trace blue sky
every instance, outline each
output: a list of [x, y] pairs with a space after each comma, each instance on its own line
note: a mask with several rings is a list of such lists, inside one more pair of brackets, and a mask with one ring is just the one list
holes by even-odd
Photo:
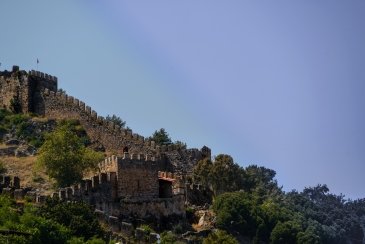
[[230, 154], [241, 165], [257, 164], [276, 170], [278, 182], [286, 191], [325, 182], [334, 193], [342, 193], [351, 198], [364, 197], [365, 171], [365, 14], [365, 2], [361, 0], [301, 1], [280, 0], [276, 1], [116, 1], [75, 1], [67, 0], [55, 2], [40, 0], [29, 2], [4, 0], [0, 5], [0, 55], [1, 69], [9, 69], [15, 63], [25, 70], [36, 69], [36, 58], [40, 59], [39, 70], [59, 77], [59, 86], [90, 105], [101, 115], [116, 114], [123, 118], [134, 131], [145, 136], [162, 127], [166, 129], [174, 140], [185, 141], [191, 147], [210, 146], [214, 155], [222, 153]]

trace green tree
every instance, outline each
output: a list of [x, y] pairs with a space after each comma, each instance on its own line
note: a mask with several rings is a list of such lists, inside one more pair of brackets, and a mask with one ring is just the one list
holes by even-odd
[[221, 154], [217, 156], [213, 162], [209, 159], [204, 159], [198, 162], [193, 171], [193, 176], [195, 180], [204, 184], [210, 188], [216, 196], [225, 192], [231, 192], [240, 190], [243, 186], [244, 176], [244, 171], [238, 164], [234, 163], [232, 157], [228, 155]]
[[119, 116], [113, 114], [112, 116], [108, 115], [107, 114], [106, 120], [114, 123], [122, 128], [125, 128], [126, 122], [127, 121], [123, 121]]
[[236, 231], [242, 234], [247, 235], [252, 237], [255, 235], [257, 226], [255, 206], [254, 205], [250, 198], [250, 195], [244, 192], [233, 192], [229, 193], [225, 193], [218, 196], [215, 200], [213, 204], [213, 210], [216, 214], [216, 224], [218, 228], [223, 229], [229, 231]]
[[278, 222], [273, 230], [272, 229], [271, 236], [271, 243], [276, 244], [289, 244], [296, 243], [297, 238], [297, 234], [301, 231], [301, 227], [300, 224], [294, 221], [287, 221], [285, 222]]
[[155, 141], [156, 144], [159, 145], [168, 145], [172, 144], [171, 138], [170, 138], [168, 134], [165, 130], [164, 128], [159, 129], [161, 130], [156, 130], [153, 134], [149, 139]]
[[228, 244], [238, 244], [238, 242], [233, 236], [229, 234], [225, 231], [221, 230], [217, 230], [208, 235], [208, 237], [203, 240], [203, 244], [223, 244], [221, 243]]
[[51, 199], [47, 199], [46, 203], [39, 209], [38, 213], [45, 218], [53, 220], [67, 227], [71, 230], [71, 234], [75, 236], [80, 236], [85, 238], [86, 240], [92, 238], [93, 236], [102, 237], [103, 232], [91, 206], [85, 203], [81, 202], [60, 202], [57, 200]]
[[211, 180], [210, 175], [212, 170], [213, 164], [211, 160], [207, 158], [202, 160], [197, 163], [193, 170], [193, 178], [195, 182], [198, 182], [204, 185], [209, 186], [211, 185]]
[[85, 147], [81, 138], [72, 130], [68, 124], [63, 124], [54, 131], [46, 136], [44, 144], [41, 147], [39, 151], [39, 156], [37, 162], [38, 167], [44, 166], [48, 175], [56, 180], [58, 186], [63, 187], [79, 181], [81, 180], [85, 171], [92, 169], [96, 169], [97, 163], [101, 161], [103, 157], [103, 155]]

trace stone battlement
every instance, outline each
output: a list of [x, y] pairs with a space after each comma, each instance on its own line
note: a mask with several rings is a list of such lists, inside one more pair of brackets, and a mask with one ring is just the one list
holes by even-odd
[[193, 166], [200, 160], [205, 157], [210, 157], [210, 149], [205, 147], [200, 150], [196, 149], [187, 149], [178, 145], [167, 145], [159, 146], [154, 142], [128, 129], [121, 128], [113, 122], [108, 121], [84, 102], [57, 89], [58, 83], [57, 77], [38, 71], [32, 70], [28, 72], [19, 70], [19, 66], [14, 66], [12, 71], [8, 71], [0, 72], [0, 89], [2, 92], [0, 95], [0, 107], [11, 109], [12, 101], [19, 101], [21, 110], [20, 112], [27, 113], [32, 112], [49, 118], [58, 120], [63, 119], [74, 119], [79, 120], [81, 124], [85, 129], [92, 142], [96, 145], [102, 145], [101, 150], [105, 150], [109, 154], [115, 154], [120, 158], [124, 158], [124, 152], [128, 152], [131, 158], [135, 159], [144, 155], [151, 158], [159, 159], [160, 170], [166, 170], [183, 173], [181, 174], [190, 173]]
[[32, 70], [31, 69], [28, 73], [29, 76], [32, 76], [37, 78], [46, 80], [52, 82], [58, 82], [58, 80], [56, 76], [49, 75], [49, 74], [38, 71]]

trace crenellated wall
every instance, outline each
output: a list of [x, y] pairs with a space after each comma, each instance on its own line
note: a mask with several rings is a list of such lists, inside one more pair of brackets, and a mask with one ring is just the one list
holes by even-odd
[[167, 170], [182, 174], [190, 174], [195, 163], [205, 157], [210, 157], [210, 149], [204, 146], [201, 150], [195, 149], [186, 149], [177, 145], [159, 146], [153, 141], [147, 140], [142, 136], [131, 131], [121, 128], [113, 123], [98, 115], [92, 108], [76, 98], [57, 91], [58, 81], [56, 77], [37, 71], [32, 70], [27, 73], [26, 71], [20, 71], [18, 66], [14, 66], [12, 71], [6, 71], [0, 72], [0, 106], [9, 109], [11, 99], [18, 97], [21, 103], [21, 110], [25, 113], [31, 112], [46, 116], [55, 119], [78, 119], [85, 129], [92, 142], [96, 145], [102, 145], [108, 153], [120, 155], [127, 149], [130, 154], [142, 154], [160, 158], [159, 163], [159, 170]]
[[130, 130], [126, 130], [105, 119], [104, 117], [100, 116], [93, 110], [83, 102], [73, 97], [63, 93], [50, 91], [46, 88], [43, 93], [43, 97], [45, 106], [45, 116], [56, 119], [78, 119], [87, 132], [92, 141], [100, 142], [108, 151], [120, 155], [123, 153], [123, 149], [127, 147], [129, 152], [134, 153], [140, 153], [156, 155], [156, 148], [152, 146], [154, 143], [135, 133]]
[[20, 104], [20, 112], [27, 113], [34, 112], [32, 113], [43, 114], [44, 112], [44, 104], [40, 93], [43, 89], [47, 89], [53, 91], [57, 91], [57, 78], [53, 76], [37, 71], [32, 70], [28, 73], [25, 71], [21, 71], [18, 66], [13, 66], [12, 71], [6, 71], [0, 72], [0, 105], [2, 108], [11, 109], [11, 100], [18, 100]]
[[[82, 181], [78, 184], [58, 191], [53, 195], [63, 200], [67, 200], [84, 201], [94, 206], [96, 209], [104, 212], [106, 216], [123, 216], [127, 218], [130, 216], [141, 218], [154, 218], [158, 219], [174, 215], [185, 216], [185, 199], [184, 190], [178, 176], [172, 173], [158, 171], [158, 160], [148, 156], [124, 153], [124, 158], [113, 156], [107, 158], [99, 164], [100, 169], [100, 173]], [[170, 186], [172, 195], [162, 197], [158, 194], [160, 193], [161, 181], [171, 182]], [[172, 182], [180, 183], [174, 185]]]

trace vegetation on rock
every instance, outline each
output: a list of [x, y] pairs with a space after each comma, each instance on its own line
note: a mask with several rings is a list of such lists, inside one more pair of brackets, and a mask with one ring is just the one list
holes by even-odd
[[36, 126], [35, 126], [31, 116], [23, 114], [15, 114], [9, 111], [0, 108], [0, 136], [0, 140], [2, 140], [2, 136], [8, 133], [13, 135], [16, 139], [24, 141], [37, 148], [41, 146], [44, 141], [44, 132], [37, 130]]

